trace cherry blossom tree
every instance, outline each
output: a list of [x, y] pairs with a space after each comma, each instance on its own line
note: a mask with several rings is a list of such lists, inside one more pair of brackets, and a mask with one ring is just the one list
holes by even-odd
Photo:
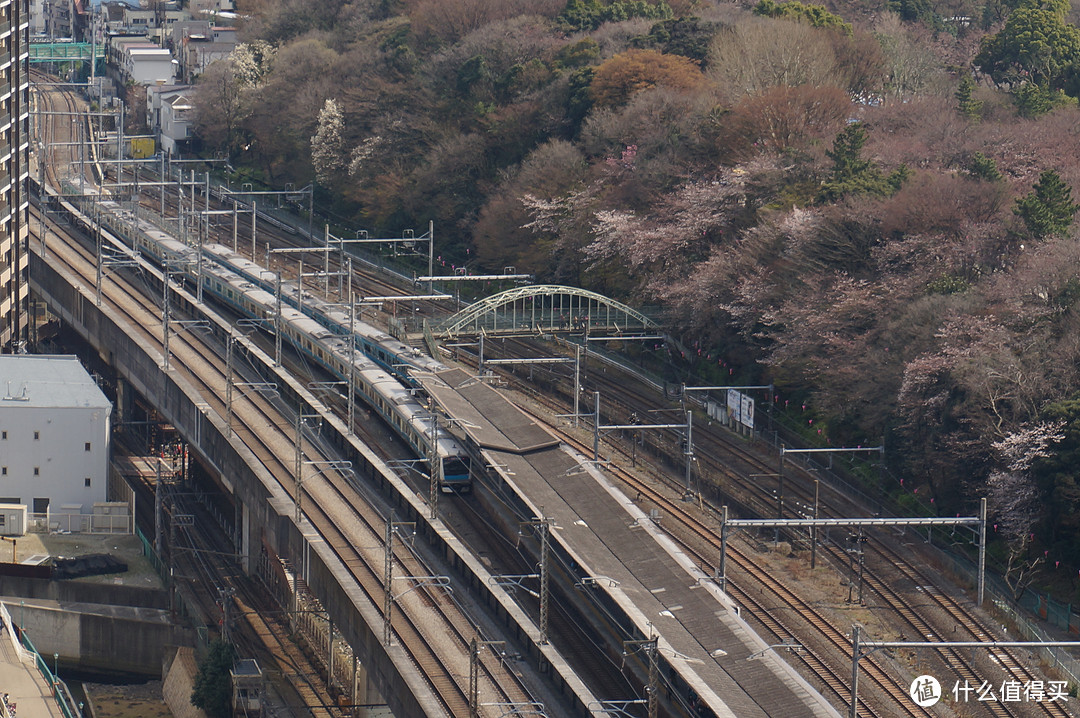
[[319, 115], [316, 134], [311, 138], [312, 160], [317, 180], [324, 185], [329, 185], [337, 174], [344, 168], [346, 163], [344, 141], [344, 118], [340, 104], [334, 98], [327, 98]]
[[1064, 420], [1026, 424], [991, 445], [1002, 467], [992, 470], [987, 478], [985, 487], [988, 507], [996, 532], [1006, 544], [1007, 552], [1004, 578], [1012, 593], [1014, 600], [1019, 600], [1026, 589], [1039, 575], [1039, 567], [1045, 562], [1045, 555], [1031, 555], [1029, 551], [1034, 535], [1033, 529], [1043, 517], [1042, 496], [1031, 470], [1035, 461], [1053, 456], [1052, 446], [1064, 438]]

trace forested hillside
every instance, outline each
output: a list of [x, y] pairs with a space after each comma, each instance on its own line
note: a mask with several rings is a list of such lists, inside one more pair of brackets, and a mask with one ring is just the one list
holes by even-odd
[[[493, 271], [510, 265], [543, 281], [576, 284], [641, 304], [663, 305], [701, 373], [778, 386], [782, 404], [794, 396], [824, 443], [887, 443], [890, 466], [905, 482], [893, 488], [945, 514], [972, 510], [972, 496], [990, 496], [1001, 556], [1052, 566], [1080, 555], [1080, 350], [1080, 245], [1071, 190], [1080, 180], [1080, 34], [1066, 0], [895, 0], [839, 1], [826, 7], [762, 0], [757, 5], [698, 0], [247, 0], [242, 48], [200, 77], [198, 106], [201, 152], [222, 155], [272, 184], [316, 182], [317, 196], [350, 226], [392, 233], [436, 220], [445, 261]], [[1075, 591], [1073, 580], [1060, 578], [1058, 590]]]

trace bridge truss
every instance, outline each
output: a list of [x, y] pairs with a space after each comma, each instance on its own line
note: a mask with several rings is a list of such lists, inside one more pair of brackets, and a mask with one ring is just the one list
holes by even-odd
[[583, 333], [590, 336], [622, 336], [631, 337], [658, 333], [662, 327], [657, 321], [640, 311], [598, 293], [563, 285], [530, 285], [500, 292], [475, 303], [433, 327], [433, 333], [443, 338], [447, 338], [484, 333], [488, 335], [506, 335], [530, 333]]
[[95, 46], [90, 43], [56, 42], [30, 42], [29, 62], [33, 63], [83, 61], [89, 60], [92, 53], [97, 61], [103, 60], [105, 56], [104, 47], [100, 42]]

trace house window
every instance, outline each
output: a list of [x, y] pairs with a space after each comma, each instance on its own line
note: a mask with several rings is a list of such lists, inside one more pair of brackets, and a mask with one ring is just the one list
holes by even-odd
[[1, 432], [0, 433], [0, 439], [5, 440], [7, 440], [8, 436], [8, 432], [5, 430]]
[[85, 487], [89, 488], [90, 486], [91, 488], [91, 478], [85, 478]]
[[34, 467], [33, 470], [33, 475], [35, 476], [39, 476], [40, 472], [40, 471], [39, 467]]
[[38, 431], [34, 431], [34, 435], [33, 436], [34, 440], [39, 440], [40, 438], [40, 432]]
[[89, 452], [91, 451], [91, 442], [85, 442], [84, 445], [84, 451]]
[[8, 471], [7, 466], [2, 466], [4, 467], [0, 467], [0, 475], [5, 476], [7, 475]]

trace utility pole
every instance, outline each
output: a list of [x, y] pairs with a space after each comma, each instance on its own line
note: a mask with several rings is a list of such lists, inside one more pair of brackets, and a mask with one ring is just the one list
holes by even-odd
[[653, 637], [646, 640], [623, 641], [624, 650], [622, 656], [628, 655], [627, 648], [639, 649], [644, 652], [648, 661], [648, 683], [646, 687], [647, 718], [657, 718], [658, 712], [658, 669], [657, 665], [658, 637]]
[[227, 429], [230, 439], [232, 434], [232, 416], [233, 380], [232, 359], [234, 342], [234, 338], [231, 333], [226, 342], [227, 346], [227, 359], [226, 363], [227, 367], [226, 378], [227, 378], [226, 395]]
[[352, 258], [348, 258], [349, 306], [350, 325], [349, 334], [349, 349], [348, 404], [348, 426], [350, 435], [354, 434], [355, 410], [355, 315], [356, 310], [352, 287]]
[[727, 593], [726, 576], [726, 550], [728, 539], [728, 507], [726, 504], [721, 507], [721, 549], [719, 565], [715, 577], [720, 586], [721, 590], [726, 594]]
[[479, 685], [480, 651], [481, 647], [501, 647], [505, 645], [505, 641], [480, 641], [474, 637], [470, 643], [470, 672], [469, 695], [470, 718], [477, 718], [479, 715]]
[[550, 572], [550, 528], [556, 524], [553, 518], [543, 516], [519, 525], [533, 527], [539, 530], [541, 543], [539, 567], [540, 581], [540, 590], [539, 595], [540, 605], [539, 628], [540, 632], [539, 645], [546, 645], [549, 641], [548, 633], [550, 596], [549, 590]]
[[574, 427], [578, 428], [580, 413], [579, 404], [581, 388], [580, 376], [581, 354], [581, 347], [575, 344], [575, 362], [574, 385]]
[[[253, 200], [252, 203], [252, 225], [251, 229], [252, 249], [252, 260], [253, 262], [257, 261], [256, 256], [256, 235], [257, 213], [257, 201]], [[266, 269], [270, 269], [269, 264]]]
[[429, 406], [431, 418], [430, 437], [429, 473], [430, 483], [429, 495], [430, 517], [433, 521], [438, 518], [438, 503], [443, 469], [438, 450], [439, 417], [434, 401]]
[[276, 276], [276, 307], [274, 331], [275, 337], [275, 367], [280, 367], [281, 363], [282, 341], [281, 342], [282, 319], [281, 275], [279, 271]]
[[685, 474], [686, 487], [685, 488], [684, 500], [691, 501], [694, 497], [694, 493], [692, 489], [692, 467], [694, 459], [692, 432], [692, 418], [693, 414], [691, 410], [686, 410], [686, 444], [685, 457], [686, 461]]
[[392, 591], [393, 551], [393, 537], [398, 527], [405, 526], [415, 528], [415, 522], [395, 522], [392, 510], [386, 524], [386, 530], [384, 540], [384, 621], [383, 642], [386, 647], [391, 646], [392, 628], [392, 617], [393, 595]]
[[170, 318], [169, 305], [169, 273], [168, 264], [163, 264], [163, 310], [162, 314], [163, 320], [163, 338], [164, 370], [167, 372], [169, 368], [169, 357], [170, 353], [169, 344], [169, 322]]
[[861, 657], [860, 636], [861, 628], [858, 624], [854, 624], [852, 628], [852, 663], [851, 696], [849, 718], [857, 718], [858, 698], [858, 680], [859, 676], [858, 663]]
[[155, 532], [154, 549], [160, 559], [162, 549], [162, 465], [163, 459], [159, 457], [157, 462], [154, 500]]
[[[818, 526], [810, 526], [811, 548], [811, 569], [816, 568], [817, 547], [818, 537]], [[814, 501], [812, 518], [817, 519], [819, 511], [819, 502], [820, 480], [815, 478], [814, 483]]]

